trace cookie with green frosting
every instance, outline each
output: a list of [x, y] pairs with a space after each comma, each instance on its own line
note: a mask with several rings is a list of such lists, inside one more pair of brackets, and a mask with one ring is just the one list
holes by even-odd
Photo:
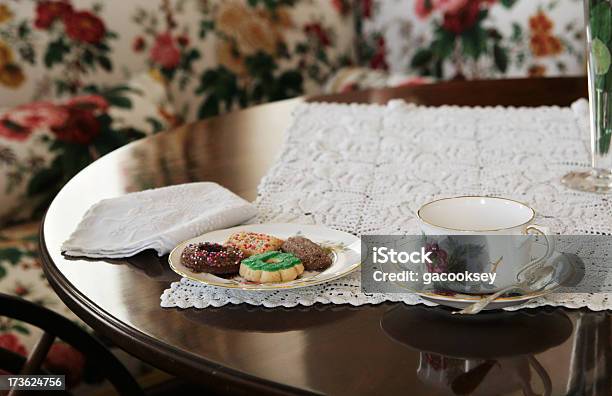
[[255, 255], [243, 260], [241, 263], [239, 271], [240, 275], [247, 280], [258, 283], [274, 283], [291, 281], [295, 279], [304, 272], [304, 268], [300, 259], [291, 253], [285, 253], [277, 251], [272, 251]]

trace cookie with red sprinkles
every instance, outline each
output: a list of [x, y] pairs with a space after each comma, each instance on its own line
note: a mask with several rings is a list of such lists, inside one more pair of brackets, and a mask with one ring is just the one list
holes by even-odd
[[266, 252], [279, 250], [284, 241], [283, 240], [270, 235], [260, 233], [248, 232], [243, 231], [232, 234], [226, 242], [226, 246], [231, 246], [236, 248], [243, 252], [248, 257]]
[[229, 275], [238, 274], [241, 261], [246, 258], [246, 255], [238, 249], [231, 246], [225, 246], [215, 243], [205, 242], [203, 243], [189, 244], [183, 251], [181, 255], [181, 263], [195, 273], [199, 273], [203, 272], [218, 275]]

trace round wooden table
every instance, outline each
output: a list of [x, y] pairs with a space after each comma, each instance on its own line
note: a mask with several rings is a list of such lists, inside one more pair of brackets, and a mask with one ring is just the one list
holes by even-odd
[[[165, 260], [147, 252], [125, 260], [76, 260], [61, 256], [60, 245], [74, 229], [86, 209], [99, 200], [148, 188], [198, 181], [216, 181], [251, 201], [256, 195], [256, 187], [273, 160], [295, 105], [309, 99], [300, 98], [263, 105], [195, 123], [130, 144], [92, 163], [65, 186], [50, 206], [41, 229], [40, 239], [46, 275], [61, 299], [84, 321], [125, 350], [151, 364], [177, 376], [230, 394], [289, 394], [312, 393], [343, 395], [370, 394], [374, 395], [405, 394], [417, 395], [458, 394], [522, 394], [520, 389], [531, 386], [540, 393], [549, 378], [552, 395], [562, 395], [573, 389], [580, 395], [590, 389], [610, 390], [610, 318], [609, 314], [553, 309], [490, 313], [468, 318], [453, 318], [447, 309], [393, 304], [360, 307], [325, 305], [287, 309], [268, 309], [244, 305], [204, 309], [161, 309], [160, 294], [179, 277], [170, 271]], [[309, 100], [382, 103], [393, 97], [428, 105], [567, 105], [586, 94], [586, 80], [579, 78], [555, 79], [456, 82], [317, 97]]]

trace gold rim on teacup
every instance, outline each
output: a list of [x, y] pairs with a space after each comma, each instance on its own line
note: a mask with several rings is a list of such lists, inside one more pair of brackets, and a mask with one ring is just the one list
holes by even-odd
[[[430, 201], [422, 205], [417, 211], [417, 216], [419, 220], [431, 226], [454, 231], [469, 232], [494, 232], [512, 229], [526, 225], [534, 221], [537, 212], [530, 206], [520, 201], [508, 198], [474, 195], [462, 195], [458, 196], [442, 198]], [[438, 202], [446, 200], [458, 199], [461, 198], [476, 198], [493, 199], [513, 202], [523, 206], [531, 210], [532, 214], [528, 220], [522, 223], [512, 226], [495, 229], [474, 230], [453, 228], [435, 224], [427, 221], [421, 216], [421, 212], [425, 207]]]

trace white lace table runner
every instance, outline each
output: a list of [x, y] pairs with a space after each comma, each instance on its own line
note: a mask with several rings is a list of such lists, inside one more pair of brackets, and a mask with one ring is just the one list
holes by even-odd
[[[420, 205], [435, 198], [468, 194], [503, 196], [530, 203], [538, 213], [537, 224], [548, 226], [560, 234], [610, 234], [612, 226], [612, 205], [605, 196], [571, 191], [560, 184], [560, 177], [571, 170], [589, 165], [587, 120], [568, 107], [509, 108], [423, 107], [392, 100], [387, 106], [312, 103], [301, 105], [295, 110], [293, 123], [286, 133], [286, 140], [276, 163], [260, 184], [256, 202], [259, 212], [257, 222], [289, 222], [319, 224], [358, 235], [369, 234], [413, 234], [419, 231], [414, 214]], [[162, 307], [200, 308], [245, 303], [269, 307], [307, 305], [326, 303], [359, 305], [380, 303], [384, 301], [401, 301], [408, 304], [431, 304], [412, 294], [363, 294], [360, 289], [360, 276], [358, 272], [337, 281], [314, 287], [276, 292], [245, 292], [206, 286], [184, 279], [171, 285], [161, 296]], [[572, 308], [587, 307], [593, 310], [612, 309], [612, 294], [556, 294], [531, 301], [520, 308], [544, 305], [560, 305]]]

